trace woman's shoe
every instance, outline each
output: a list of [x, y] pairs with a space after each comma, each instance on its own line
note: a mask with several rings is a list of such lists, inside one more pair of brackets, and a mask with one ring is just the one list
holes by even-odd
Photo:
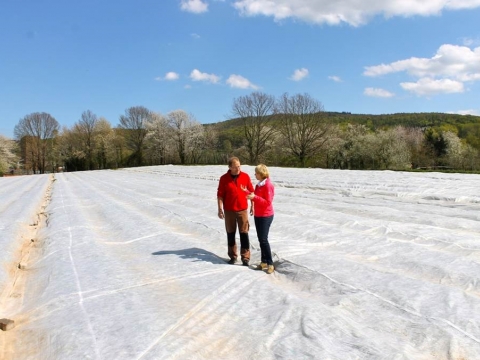
[[267, 263], [265, 263], [261, 262], [258, 266], [257, 264], [256, 270], [266, 270], [268, 266]]
[[272, 265], [268, 265], [267, 274], [272, 274], [274, 271], [274, 266]]

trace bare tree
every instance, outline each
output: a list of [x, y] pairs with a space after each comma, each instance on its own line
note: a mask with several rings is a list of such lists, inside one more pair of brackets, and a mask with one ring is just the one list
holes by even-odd
[[127, 145], [133, 152], [131, 159], [131, 163], [135, 166], [141, 166], [143, 163], [143, 155], [144, 141], [147, 134], [146, 124], [150, 119], [152, 115], [151, 111], [142, 106], [130, 107], [125, 111], [125, 115], [120, 116], [120, 128], [125, 129], [124, 133], [127, 141]]
[[268, 147], [275, 133], [275, 128], [271, 125], [272, 117], [275, 107], [275, 97], [259, 92], [253, 92], [252, 94], [234, 99], [232, 109], [234, 116], [240, 118], [243, 122], [244, 132], [246, 141], [246, 145], [249, 156], [249, 164], [256, 164], [261, 156], [268, 150]]
[[319, 153], [329, 139], [329, 126], [322, 114], [324, 109], [322, 104], [307, 94], [298, 94], [291, 96], [285, 93], [281, 97], [277, 103], [276, 110], [280, 119], [280, 123], [279, 130], [283, 136], [286, 146], [289, 150], [298, 160], [304, 168], [308, 160]]
[[35, 173], [38, 170], [41, 174], [45, 173], [47, 165], [47, 160], [51, 155], [56, 135], [58, 134], [59, 124], [56, 119], [47, 113], [40, 113], [36, 112], [26, 116], [15, 126], [14, 133], [17, 139], [22, 140], [22, 153], [26, 156], [31, 153], [32, 168]]
[[83, 150], [85, 154], [86, 165], [89, 170], [93, 170], [94, 166], [94, 162], [93, 155], [95, 148], [95, 136], [94, 132], [98, 121], [97, 117], [92, 111], [88, 110], [82, 113], [81, 118], [74, 126], [76, 131], [82, 139], [83, 146]]

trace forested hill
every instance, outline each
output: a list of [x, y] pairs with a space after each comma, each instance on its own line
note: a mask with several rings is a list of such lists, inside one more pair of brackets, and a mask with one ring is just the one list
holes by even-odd
[[[400, 126], [413, 127], [439, 127], [443, 125], [452, 125], [459, 128], [463, 125], [472, 124], [480, 125], [480, 116], [442, 113], [401, 113], [376, 115], [368, 114], [354, 114], [347, 112], [325, 112], [321, 114], [328, 118], [331, 122], [339, 124], [362, 124], [372, 129], [384, 127]], [[231, 119], [214, 124], [220, 129], [227, 130], [242, 125], [241, 119]]]
[[402, 125], [400, 126], [415, 127], [436, 127], [444, 125], [453, 125], [455, 126], [469, 124], [480, 124], [480, 116], [439, 113], [402, 113], [375, 115], [363, 114], [354, 114], [343, 112], [325, 112], [324, 115], [328, 117], [331, 121], [341, 124], [344, 123], [350, 123], [363, 124], [369, 127], [374, 128], [386, 126], [388, 127]]
[[[439, 138], [440, 134], [447, 131], [454, 133], [467, 144], [473, 146], [475, 149], [480, 150], [480, 116], [442, 113], [402, 113], [375, 115], [369, 114], [354, 114], [346, 112], [323, 112], [318, 115], [326, 118], [327, 122], [336, 124], [345, 130], [347, 124], [359, 124], [364, 125], [372, 131], [384, 130], [390, 128], [401, 126], [409, 128], [420, 128], [423, 130], [429, 129], [428, 133], [435, 138]], [[212, 124], [206, 126], [215, 126], [219, 135], [220, 142], [227, 140], [234, 146], [241, 146], [244, 140], [243, 122], [241, 118], [236, 118]], [[276, 119], [272, 119], [271, 125], [275, 126]]]

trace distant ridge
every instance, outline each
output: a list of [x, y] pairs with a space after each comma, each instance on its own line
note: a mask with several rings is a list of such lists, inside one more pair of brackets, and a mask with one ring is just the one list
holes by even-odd
[[[321, 114], [334, 123], [341, 124], [351, 123], [354, 124], [362, 124], [371, 128], [396, 126], [419, 127], [428, 127], [439, 126], [447, 124], [452, 125], [480, 124], [480, 116], [430, 112], [414, 113], [372, 114], [355, 114], [348, 112], [324, 112]], [[205, 125], [217, 125], [218, 129], [227, 130], [242, 125], [242, 121], [239, 117]]]

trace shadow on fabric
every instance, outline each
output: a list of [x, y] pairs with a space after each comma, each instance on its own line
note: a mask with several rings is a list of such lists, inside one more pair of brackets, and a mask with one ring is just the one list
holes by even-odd
[[183, 259], [192, 259], [195, 261], [202, 261], [209, 262], [215, 264], [225, 264], [226, 260], [221, 258], [215, 254], [200, 248], [188, 248], [186, 249], [161, 251], [153, 252], [152, 255], [160, 256], [163, 255], [176, 255]]

